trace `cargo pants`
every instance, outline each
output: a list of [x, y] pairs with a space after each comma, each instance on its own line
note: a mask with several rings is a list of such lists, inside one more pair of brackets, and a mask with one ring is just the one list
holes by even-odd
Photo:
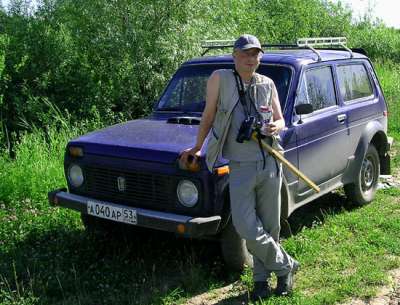
[[246, 244], [249, 251], [253, 256], [254, 265], [253, 274], [254, 281], [265, 281], [274, 273], [278, 276], [286, 275], [293, 267], [293, 259], [282, 247], [279, 242], [281, 198], [280, 193], [282, 182], [282, 168], [271, 155], [267, 155], [265, 162], [265, 169], [263, 169], [263, 161], [250, 161], [240, 162], [230, 160], [230, 173], [229, 180], [232, 217], [233, 223], [239, 235], [246, 240]]

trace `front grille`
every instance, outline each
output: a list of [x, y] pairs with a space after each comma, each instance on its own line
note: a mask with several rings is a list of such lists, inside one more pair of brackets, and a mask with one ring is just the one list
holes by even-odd
[[[137, 207], [159, 206], [172, 205], [175, 203], [175, 180], [171, 176], [139, 172], [129, 172], [121, 170], [113, 170], [95, 167], [85, 167], [86, 176], [86, 187], [85, 193], [93, 198], [120, 203]], [[118, 178], [121, 177], [125, 179], [125, 183], [121, 183], [118, 187]], [[117, 188], [124, 185], [126, 190], [120, 190]]]

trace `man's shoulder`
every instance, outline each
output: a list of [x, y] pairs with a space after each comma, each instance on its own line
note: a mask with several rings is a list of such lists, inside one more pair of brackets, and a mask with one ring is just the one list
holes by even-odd
[[227, 86], [233, 83], [234, 83], [234, 77], [233, 70], [231, 69], [218, 69], [213, 72], [213, 74], [217, 74], [219, 78], [221, 86]]
[[231, 69], [218, 69], [216, 70], [212, 73], [217, 73], [219, 75], [223, 77], [229, 75], [233, 75], [233, 70]]

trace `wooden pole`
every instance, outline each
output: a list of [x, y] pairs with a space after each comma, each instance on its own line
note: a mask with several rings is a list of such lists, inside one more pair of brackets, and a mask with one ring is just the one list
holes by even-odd
[[[264, 149], [269, 153], [275, 158], [281, 162], [293, 173], [304, 181], [312, 188], [318, 193], [320, 192], [320, 188], [301, 172], [281, 154], [281, 153], [274, 149], [268, 144], [261, 140], [261, 143]], [[252, 139], [258, 143], [257, 133], [256, 132], [252, 134]]]

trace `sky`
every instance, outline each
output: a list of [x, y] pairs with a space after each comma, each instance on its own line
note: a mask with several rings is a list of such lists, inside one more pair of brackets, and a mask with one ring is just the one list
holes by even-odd
[[[354, 17], [356, 20], [363, 16], [368, 12], [368, 7], [372, 8], [372, 17], [377, 17], [383, 21], [387, 26], [394, 27], [400, 29], [400, 13], [399, 15], [400, 2], [397, 0], [340, 0], [343, 4], [349, 5], [354, 13]], [[331, 0], [334, 2], [338, 2], [339, 0]]]
[[[354, 13], [353, 15], [356, 20], [363, 16], [368, 12], [368, 7], [372, 8], [372, 17], [377, 17], [383, 20], [386, 25], [400, 29], [400, 14], [398, 13], [400, 6], [400, 0], [331, 0], [332, 2], [336, 2], [340, 1], [348, 6], [352, 9]], [[10, 0], [0, 0], [3, 5], [7, 5]]]

